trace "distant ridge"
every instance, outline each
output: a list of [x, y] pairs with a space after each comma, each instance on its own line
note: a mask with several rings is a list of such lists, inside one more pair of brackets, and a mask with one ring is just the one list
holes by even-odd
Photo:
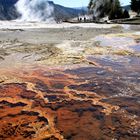
[[[84, 14], [86, 11], [82, 9], [74, 8], [70, 8], [66, 7], [56, 4], [52, 1], [48, 1], [50, 2], [48, 3], [54, 7], [54, 15], [53, 15], [56, 21], [62, 20], [66, 20], [70, 18], [73, 18], [79, 15], [80, 14]], [[15, 5], [18, 0], [0, 0], [0, 20], [14, 20], [18, 18], [20, 16], [16, 9], [14, 5]]]
[[19, 15], [16, 10], [14, 6], [14, 4], [19, 0], [0, 0], [0, 20], [9, 20], [16, 19]]
[[123, 6], [123, 9], [125, 9], [129, 11], [130, 9], [131, 11], [131, 9], [130, 5], [125, 5], [127, 6]]
[[83, 14], [87, 12], [86, 11], [82, 9], [72, 8], [65, 7], [54, 3], [53, 1], [49, 1], [49, 4], [53, 6], [54, 8], [54, 16], [56, 20], [61, 20], [59, 19], [64, 20], [71, 18], [77, 17], [79, 14]]

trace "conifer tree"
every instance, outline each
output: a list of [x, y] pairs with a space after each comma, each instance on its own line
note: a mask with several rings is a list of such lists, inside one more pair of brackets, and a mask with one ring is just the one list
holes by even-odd
[[138, 13], [139, 15], [140, 13], [140, 0], [131, 0], [131, 10], [133, 10], [133, 11]]
[[129, 12], [125, 9], [123, 13], [123, 18], [130, 18]]
[[[121, 7], [120, 2], [119, 0], [90, 0], [89, 3], [88, 8], [90, 9], [88, 10], [93, 10], [96, 12], [92, 14], [98, 13], [98, 17], [100, 18], [102, 17], [109, 16], [109, 19], [114, 19], [123, 18], [123, 12]], [[95, 9], [97, 10], [94, 10]]]

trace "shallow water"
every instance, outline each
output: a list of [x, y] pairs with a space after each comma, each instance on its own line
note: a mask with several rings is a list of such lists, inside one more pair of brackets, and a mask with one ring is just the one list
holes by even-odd
[[140, 53], [140, 43], [137, 44], [129, 47], [129, 48], [134, 50], [136, 53]]
[[[40, 138], [53, 137], [59, 139], [63, 138], [68, 140], [68, 138], [80, 140], [84, 137], [90, 140], [94, 137], [110, 139], [120, 137], [126, 139], [128, 138], [135, 139], [139, 137], [139, 119], [140, 113], [139, 109], [140, 105], [140, 100], [139, 96], [140, 92], [138, 88], [140, 81], [140, 67], [131, 67], [132, 65], [135, 66], [135, 63], [126, 61], [127, 59], [123, 62], [119, 60], [112, 61], [107, 58], [95, 58], [91, 56], [87, 58], [91, 61], [95, 61], [101, 65], [100, 67], [95, 67], [88, 65], [69, 66], [68, 68], [64, 67], [50, 67], [39, 67], [28, 69], [15, 69], [3, 72], [4, 75], [11, 75], [19, 79], [19, 82], [9, 82], [3, 81], [0, 85], [0, 116], [1, 122], [0, 133], [2, 138], [9, 138], [13, 137], [24, 138], [29, 138], [33, 139], [35, 137]], [[125, 63], [131, 65], [129, 69], [125, 69]], [[7, 133], [12, 129], [16, 133]], [[129, 72], [133, 70], [133, 74]], [[12, 81], [12, 77], [9, 77]], [[17, 125], [20, 123], [20, 126]], [[135, 58], [133, 58], [135, 62]]]
[[95, 36], [95, 41], [99, 41], [100, 45], [104, 47], [113, 47], [115, 49], [128, 49], [128, 46], [133, 45], [137, 44], [136, 43], [134, 39], [130, 37], [125, 37], [119, 36], [121, 37], [117, 36], [97, 36], [96, 38]]
[[[5, 66], [3, 61], [0, 71], [0, 119], [1, 123], [0, 128], [0, 137], [3, 139], [48, 139], [61, 140], [65, 139], [76, 140], [86, 139], [84, 140], [103, 139], [107, 140], [118, 139], [123, 140], [127, 139], [134, 140], [139, 139], [140, 135], [140, 61], [140, 57], [132, 55], [118, 55], [106, 54], [94, 55], [90, 54], [83, 57], [83, 62], [76, 65], [73, 64], [61, 66], [57, 66], [53, 65], [49, 66], [41, 64], [34, 63], [33, 57], [28, 56], [30, 61], [25, 64], [26, 61], [22, 63], [22, 57], [23, 53], [20, 54], [16, 53], [11, 60], [11, 63], [9, 57], [5, 60], [9, 62], [10, 69]], [[115, 48], [124, 49], [130, 48], [136, 51], [135, 48], [139, 48], [138, 44], [133, 37], [99, 36], [96, 41], [101, 41], [101, 46], [111, 45]], [[67, 46], [58, 46], [62, 48], [68, 47]], [[70, 53], [67, 48], [65, 52]], [[13, 62], [17, 67], [12, 66]], [[70, 52], [76, 54], [74, 50]], [[18, 67], [17, 65], [20, 60], [20, 64]], [[93, 46], [94, 43], [90, 45]], [[69, 48], [73, 49], [71, 46]], [[80, 49], [78, 49], [79, 53]], [[25, 61], [26, 57], [24, 57]]]

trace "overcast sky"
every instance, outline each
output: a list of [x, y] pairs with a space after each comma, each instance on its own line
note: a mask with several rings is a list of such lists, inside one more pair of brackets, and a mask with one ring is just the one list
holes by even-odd
[[[90, 0], [52, 0], [56, 3], [67, 7], [78, 7], [87, 6], [89, 1]], [[122, 5], [126, 5], [130, 3], [130, 0], [120, 0], [121, 4]]]

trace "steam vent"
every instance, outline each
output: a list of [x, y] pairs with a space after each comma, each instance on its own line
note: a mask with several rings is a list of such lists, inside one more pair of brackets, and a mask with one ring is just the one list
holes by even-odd
[[137, 12], [130, 10], [130, 6], [127, 6], [128, 13], [125, 9], [121, 9], [127, 16], [130, 12], [130, 18], [116, 19], [110, 19], [107, 17], [99, 17], [105, 15], [100, 12], [95, 18], [92, 12], [96, 13], [105, 6], [109, 9], [113, 5], [115, 8], [115, 4], [119, 5], [118, 0], [111, 0], [114, 2], [107, 0], [107, 4], [102, 2], [106, 0], [94, 0], [98, 3], [98, 7], [94, 8], [93, 4], [89, 5], [89, 9], [85, 8], [69, 8], [55, 3], [55, 1], [39, 0], [0, 0], [0, 140], [140, 140], [140, 23], [140, 18]]

